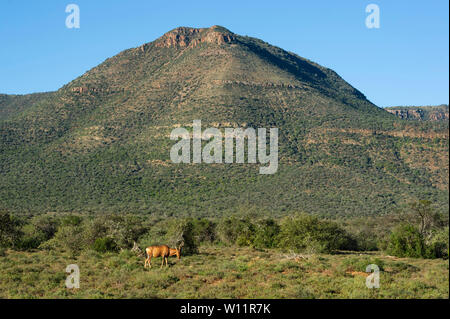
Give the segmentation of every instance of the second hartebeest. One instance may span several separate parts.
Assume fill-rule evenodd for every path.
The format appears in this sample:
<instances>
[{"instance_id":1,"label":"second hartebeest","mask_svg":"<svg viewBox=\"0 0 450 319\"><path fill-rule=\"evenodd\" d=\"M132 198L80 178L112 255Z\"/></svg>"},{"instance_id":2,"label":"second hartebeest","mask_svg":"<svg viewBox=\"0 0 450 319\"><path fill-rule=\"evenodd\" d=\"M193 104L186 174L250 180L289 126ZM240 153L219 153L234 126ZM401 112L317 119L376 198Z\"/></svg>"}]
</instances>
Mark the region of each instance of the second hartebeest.
<instances>
[{"instance_id":1,"label":"second hartebeest","mask_svg":"<svg viewBox=\"0 0 450 319\"><path fill-rule=\"evenodd\" d=\"M170 248L166 245L150 246L146 248L146 253L147 257L144 264L144 268L148 264L151 269L151 258L154 257L162 257L162 261L161 268L162 268L165 262L167 267L168 265L168 257L171 256L175 256L175 254L179 260L181 257L181 249L183 246L183 242L179 247L174 249Z\"/></svg>"}]
</instances>

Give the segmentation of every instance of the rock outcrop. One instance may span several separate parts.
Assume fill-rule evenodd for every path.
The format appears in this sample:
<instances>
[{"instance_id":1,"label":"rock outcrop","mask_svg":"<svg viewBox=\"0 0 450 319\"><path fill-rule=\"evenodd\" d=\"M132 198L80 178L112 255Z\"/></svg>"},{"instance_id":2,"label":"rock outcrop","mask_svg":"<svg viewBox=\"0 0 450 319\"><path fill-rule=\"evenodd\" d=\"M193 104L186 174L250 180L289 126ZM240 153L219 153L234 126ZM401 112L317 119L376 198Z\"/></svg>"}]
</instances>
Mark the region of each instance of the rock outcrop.
<instances>
[{"instance_id":1,"label":"rock outcrop","mask_svg":"<svg viewBox=\"0 0 450 319\"><path fill-rule=\"evenodd\" d=\"M70 88L71 93L82 94L103 93L113 93L122 92L125 90L123 89L105 89L94 87L80 86L77 86Z\"/></svg>"},{"instance_id":2,"label":"rock outcrop","mask_svg":"<svg viewBox=\"0 0 450 319\"><path fill-rule=\"evenodd\" d=\"M233 42L235 39L234 34L224 28L216 26L209 28L194 28L180 27L173 30L167 33L156 42L155 45L157 47L179 47L184 48L189 46L194 47L201 43L210 43L219 45ZM145 46L141 46L141 50L145 50Z\"/></svg>"},{"instance_id":3,"label":"rock outcrop","mask_svg":"<svg viewBox=\"0 0 450 319\"><path fill-rule=\"evenodd\" d=\"M395 115L403 119L413 120L428 121L438 121L449 120L449 109L448 105L441 105L437 106L429 106L417 107L413 106L409 107L395 107L385 108L386 111Z\"/></svg>"},{"instance_id":4,"label":"rock outcrop","mask_svg":"<svg viewBox=\"0 0 450 319\"><path fill-rule=\"evenodd\" d=\"M390 110L392 109L387 109L388 112L394 114L399 117L403 119L410 119L423 120L424 118L424 111L420 109L413 110L401 109L396 109Z\"/></svg>"}]
</instances>

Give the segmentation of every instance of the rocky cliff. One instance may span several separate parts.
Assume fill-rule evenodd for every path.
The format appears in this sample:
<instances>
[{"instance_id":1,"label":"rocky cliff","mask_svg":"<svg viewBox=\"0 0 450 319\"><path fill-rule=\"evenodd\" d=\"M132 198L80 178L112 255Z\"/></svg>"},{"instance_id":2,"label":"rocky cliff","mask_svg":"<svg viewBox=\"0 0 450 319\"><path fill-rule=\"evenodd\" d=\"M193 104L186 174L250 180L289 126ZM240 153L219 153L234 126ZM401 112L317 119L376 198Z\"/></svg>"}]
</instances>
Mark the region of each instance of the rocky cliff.
<instances>
[{"instance_id":1,"label":"rocky cliff","mask_svg":"<svg viewBox=\"0 0 450 319\"><path fill-rule=\"evenodd\" d=\"M449 120L449 105L440 105L438 106L402 106L392 107L386 108L386 111L395 115L402 119L418 120L429 121L440 121Z\"/></svg>"}]
</instances>

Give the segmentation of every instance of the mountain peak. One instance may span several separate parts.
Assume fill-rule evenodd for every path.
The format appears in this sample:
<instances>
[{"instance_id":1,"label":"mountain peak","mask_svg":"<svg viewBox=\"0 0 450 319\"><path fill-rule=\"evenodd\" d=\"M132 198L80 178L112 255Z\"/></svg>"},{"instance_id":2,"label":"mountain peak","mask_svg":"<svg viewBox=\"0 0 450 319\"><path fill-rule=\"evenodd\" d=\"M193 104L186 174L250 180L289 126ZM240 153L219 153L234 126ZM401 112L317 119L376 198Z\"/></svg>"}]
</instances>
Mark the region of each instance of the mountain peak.
<instances>
[{"instance_id":1,"label":"mountain peak","mask_svg":"<svg viewBox=\"0 0 450 319\"><path fill-rule=\"evenodd\" d=\"M186 47L190 46L194 47L201 43L206 42L204 43L223 44L232 42L236 39L234 35L231 31L221 26L215 25L207 28L178 27L168 32L154 42L157 47Z\"/></svg>"}]
</instances>

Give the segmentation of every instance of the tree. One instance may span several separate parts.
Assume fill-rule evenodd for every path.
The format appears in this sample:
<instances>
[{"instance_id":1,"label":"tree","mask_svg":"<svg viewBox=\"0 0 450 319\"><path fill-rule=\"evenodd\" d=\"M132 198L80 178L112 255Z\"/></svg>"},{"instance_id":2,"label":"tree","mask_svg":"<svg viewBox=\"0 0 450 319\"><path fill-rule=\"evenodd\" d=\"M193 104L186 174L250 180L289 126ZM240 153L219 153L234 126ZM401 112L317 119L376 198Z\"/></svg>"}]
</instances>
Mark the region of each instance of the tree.
<instances>
[{"instance_id":1,"label":"tree","mask_svg":"<svg viewBox=\"0 0 450 319\"><path fill-rule=\"evenodd\" d=\"M392 255L400 257L408 257L421 258L426 257L426 249L423 237L418 228L412 225L408 224L402 224L393 230L390 237L387 249L387 252Z\"/></svg>"},{"instance_id":2,"label":"tree","mask_svg":"<svg viewBox=\"0 0 450 319\"><path fill-rule=\"evenodd\" d=\"M22 236L22 233L20 229L21 225L20 221L12 217L8 212L0 211L0 247L12 247L14 248Z\"/></svg>"},{"instance_id":3,"label":"tree","mask_svg":"<svg viewBox=\"0 0 450 319\"><path fill-rule=\"evenodd\" d=\"M52 238L56 232L58 228L58 224L56 220L50 216L42 215L43 216L38 216L33 218L31 222L31 223L35 229L35 231L40 233L41 235L42 233L43 241L44 241L48 240Z\"/></svg>"},{"instance_id":4,"label":"tree","mask_svg":"<svg viewBox=\"0 0 450 319\"><path fill-rule=\"evenodd\" d=\"M336 223L320 219L314 216L303 214L295 217L286 218L281 225L280 232L278 236L278 244L280 248L296 250L297 251L304 251L306 250L319 253L329 253L339 249L352 250L356 248L354 242L346 232Z\"/></svg>"},{"instance_id":5,"label":"tree","mask_svg":"<svg viewBox=\"0 0 450 319\"><path fill-rule=\"evenodd\" d=\"M436 230L442 226L442 222L441 217L438 213L434 211L431 201L425 200L421 200L410 204L410 214L407 215L408 223L415 225L417 225L419 233L420 233L426 243L430 242Z\"/></svg>"},{"instance_id":6,"label":"tree","mask_svg":"<svg viewBox=\"0 0 450 319\"><path fill-rule=\"evenodd\" d=\"M68 225L66 226L61 226L58 230L53 238L41 244L40 248L53 250L54 249L61 248L69 252L73 258L76 256L86 247L86 244L83 235L83 229L81 225L73 226L75 225Z\"/></svg>"}]
</instances>

